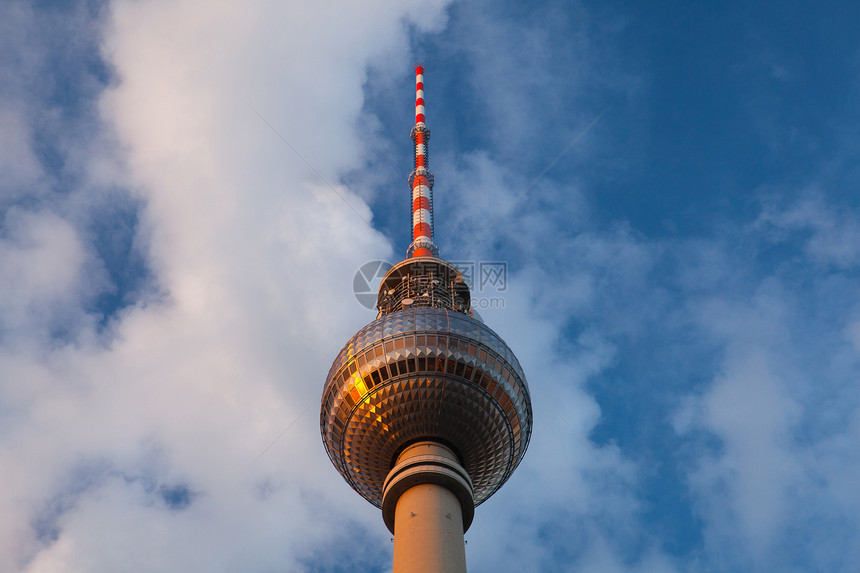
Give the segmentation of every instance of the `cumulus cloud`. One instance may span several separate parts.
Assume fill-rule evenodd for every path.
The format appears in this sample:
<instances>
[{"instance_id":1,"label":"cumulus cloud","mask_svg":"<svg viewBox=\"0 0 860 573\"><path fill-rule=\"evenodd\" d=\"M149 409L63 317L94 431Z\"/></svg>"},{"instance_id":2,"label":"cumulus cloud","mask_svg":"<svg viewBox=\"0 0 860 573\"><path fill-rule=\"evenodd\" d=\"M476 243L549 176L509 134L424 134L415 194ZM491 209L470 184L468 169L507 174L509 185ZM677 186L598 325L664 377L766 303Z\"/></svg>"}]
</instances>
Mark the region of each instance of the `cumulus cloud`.
<instances>
[{"instance_id":1,"label":"cumulus cloud","mask_svg":"<svg viewBox=\"0 0 860 573\"><path fill-rule=\"evenodd\" d=\"M802 191L798 200L788 205L781 204L772 197L766 203L758 222L763 228L772 233L775 239L781 241L790 240L795 236L800 235L804 243L804 251L815 260L823 264L833 265L844 268L852 268L856 265L860 256L860 226L858 226L856 213L847 208L828 204L821 189L813 187Z\"/></svg>"},{"instance_id":2,"label":"cumulus cloud","mask_svg":"<svg viewBox=\"0 0 860 573\"><path fill-rule=\"evenodd\" d=\"M20 166L4 184L5 197L19 198L23 184L38 198L43 179L76 175L62 183L65 194L5 211L1 252L3 403L3 490L2 569L10 571L109 571L130 566L141 571L180 567L193 570L304 569L321 548L336 542L348 550L384 537L375 512L353 496L324 458L315 423L320 384L340 342L365 318L348 291L356 252L386 254L390 247L366 222L373 220L366 204L339 183L338 174L359 162L362 149L351 126L360 104L365 62L402 45L416 6L320 6L310 11L264 3L243 7L117 2L78 14L113 73L98 92L82 94L83 101L56 104L98 114L66 124L102 133L83 149L60 144L53 152L76 168L62 169L35 153L29 115L4 107L4 122L22 137L3 160ZM96 196L139 207L130 217L132 250L142 253L153 287L108 310L110 329L101 334L94 299L114 288L103 256L118 237L93 221L116 213L114 206ZM47 8L16 16L31 28L59 16ZM442 21L440 6L422 5L421 29ZM56 53L47 50L37 65L54 74ZM353 537L331 531L334 522L364 532ZM281 134L314 168L299 160L277 135ZM39 114L49 105L36 98L28 106ZM19 89L19 109L30 94ZM72 26L58 30L75 39ZM12 342L34 338L26 347Z\"/></svg>"},{"instance_id":3,"label":"cumulus cloud","mask_svg":"<svg viewBox=\"0 0 860 573\"><path fill-rule=\"evenodd\" d=\"M703 338L716 342L722 356L715 377L699 391L687 395L672 419L675 430L700 449L691 460L687 482L704 526L705 550L740 568L779 568L838 569L858 558L843 529L856 530L857 520L846 517L845 507L857 507L858 496L842 487L842 474L855 472L857 462L851 444L855 439L858 401L850 396L860 357L852 343L853 323L851 315L833 308L843 300L853 307L852 283L838 272L831 282L801 279L812 268L816 275L823 262L836 263L819 249L809 249L810 242L823 241L820 235L798 245L801 255L784 261L767 275L745 264L732 266L734 288L721 292L711 289L703 297L699 280L696 297L689 299L689 308ZM766 211L742 233L741 244L763 253L786 238L762 227L762 220L775 220L774 213ZM700 276L725 276L730 267L713 270L731 262L711 258L711 269L693 271ZM803 206L778 217L789 229L799 213L810 213ZM830 455L839 456L841 469L836 471ZM829 212L834 208L821 202L818 212ZM820 229L826 233L837 232L828 224ZM847 219L845 227L857 222ZM840 258L839 268L848 262Z\"/></svg>"}]
</instances>

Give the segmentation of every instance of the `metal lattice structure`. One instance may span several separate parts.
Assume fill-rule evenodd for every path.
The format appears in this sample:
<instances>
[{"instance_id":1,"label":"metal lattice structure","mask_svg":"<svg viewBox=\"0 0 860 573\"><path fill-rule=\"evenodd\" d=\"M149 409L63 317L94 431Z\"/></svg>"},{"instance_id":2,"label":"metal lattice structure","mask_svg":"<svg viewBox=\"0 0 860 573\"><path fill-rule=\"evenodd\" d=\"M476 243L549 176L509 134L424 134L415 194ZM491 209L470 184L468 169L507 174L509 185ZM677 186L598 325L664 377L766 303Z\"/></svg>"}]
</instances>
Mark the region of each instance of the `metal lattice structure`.
<instances>
[{"instance_id":1,"label":"metal lattice structure","mask_svg":"<svg viewBox=\"0 0 860 573\"><path fill-rule=\"evenodd\" d=\"M433 257L409 258L391 268L380 285L377 301L379 316L390 313L411 308L442 308L466 313L471 316L469 287L463 281L460 271L453 265L444 260Z\"/></svg>"}]
</instances>

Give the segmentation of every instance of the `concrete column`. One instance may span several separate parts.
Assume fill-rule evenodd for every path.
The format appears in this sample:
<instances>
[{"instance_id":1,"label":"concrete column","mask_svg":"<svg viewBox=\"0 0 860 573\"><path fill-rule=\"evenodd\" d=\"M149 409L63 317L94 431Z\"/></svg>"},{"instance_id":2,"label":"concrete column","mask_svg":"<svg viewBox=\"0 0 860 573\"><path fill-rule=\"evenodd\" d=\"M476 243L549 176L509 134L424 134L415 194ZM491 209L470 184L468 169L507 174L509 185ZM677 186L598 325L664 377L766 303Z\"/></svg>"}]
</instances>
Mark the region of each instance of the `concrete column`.
<instances>
[{"instance_id":1,"label":"concrete column","mask_svg":"<svg viewBox=\"0 0 860 573\"><path fill-rule=\"evenodd\" d=\"M384 485L383 502L383 518L394 535L394 550L393 573L466 573L464 534L472 520L474 509L470 479L453 452L442 444L427 441L414 444L405 449L398 458Z\"/></svg>"}]
</instances>

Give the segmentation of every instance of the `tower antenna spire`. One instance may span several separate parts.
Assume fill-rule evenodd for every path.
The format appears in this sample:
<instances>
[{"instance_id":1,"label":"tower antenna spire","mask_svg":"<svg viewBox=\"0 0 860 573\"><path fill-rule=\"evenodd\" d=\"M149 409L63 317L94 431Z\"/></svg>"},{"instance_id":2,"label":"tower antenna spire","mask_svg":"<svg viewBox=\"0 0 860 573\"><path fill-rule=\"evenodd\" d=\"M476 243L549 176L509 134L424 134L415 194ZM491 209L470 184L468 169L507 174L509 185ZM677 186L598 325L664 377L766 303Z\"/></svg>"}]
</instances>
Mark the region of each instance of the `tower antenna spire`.
<instances>
[{"instance_id":1,"label":"tower antenna spire","mask_svg":"<svg viewBox=\"0 0 860 573\"><path fill-rule=\"evenodd\" d=\"M424 65L420 63L415 67L416 79L415 123L411 133L414 152L414 168L409 177L409 182L412 189L412 232L413 240L408 249L407 257L438 256L438 249L433 240L433 199L432 192L434 184L434 177L429 168L429 157L428 144L430 137L430 131L426 124L424 93Z\"/></svg>"}]
</instances>

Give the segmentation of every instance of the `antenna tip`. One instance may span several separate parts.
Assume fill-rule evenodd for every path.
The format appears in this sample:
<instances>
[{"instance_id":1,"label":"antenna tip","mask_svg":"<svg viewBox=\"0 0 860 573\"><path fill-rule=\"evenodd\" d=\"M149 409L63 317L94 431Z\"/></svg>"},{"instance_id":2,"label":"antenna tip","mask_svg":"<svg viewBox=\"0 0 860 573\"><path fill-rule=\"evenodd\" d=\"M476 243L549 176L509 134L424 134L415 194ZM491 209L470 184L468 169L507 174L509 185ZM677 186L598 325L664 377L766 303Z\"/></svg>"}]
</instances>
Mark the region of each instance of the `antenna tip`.
<instances>
[{"instance_id":1,"label":"antenna tip","mask_svg":"<svg viewBox=\"0 0 860 573\"><path fill-rule=\"evenodd\" d=\"M423 74L424 72L424 66L423 62L417 62L415 70L417 75L418 74Z\"/></svg>"}]
</instances>

